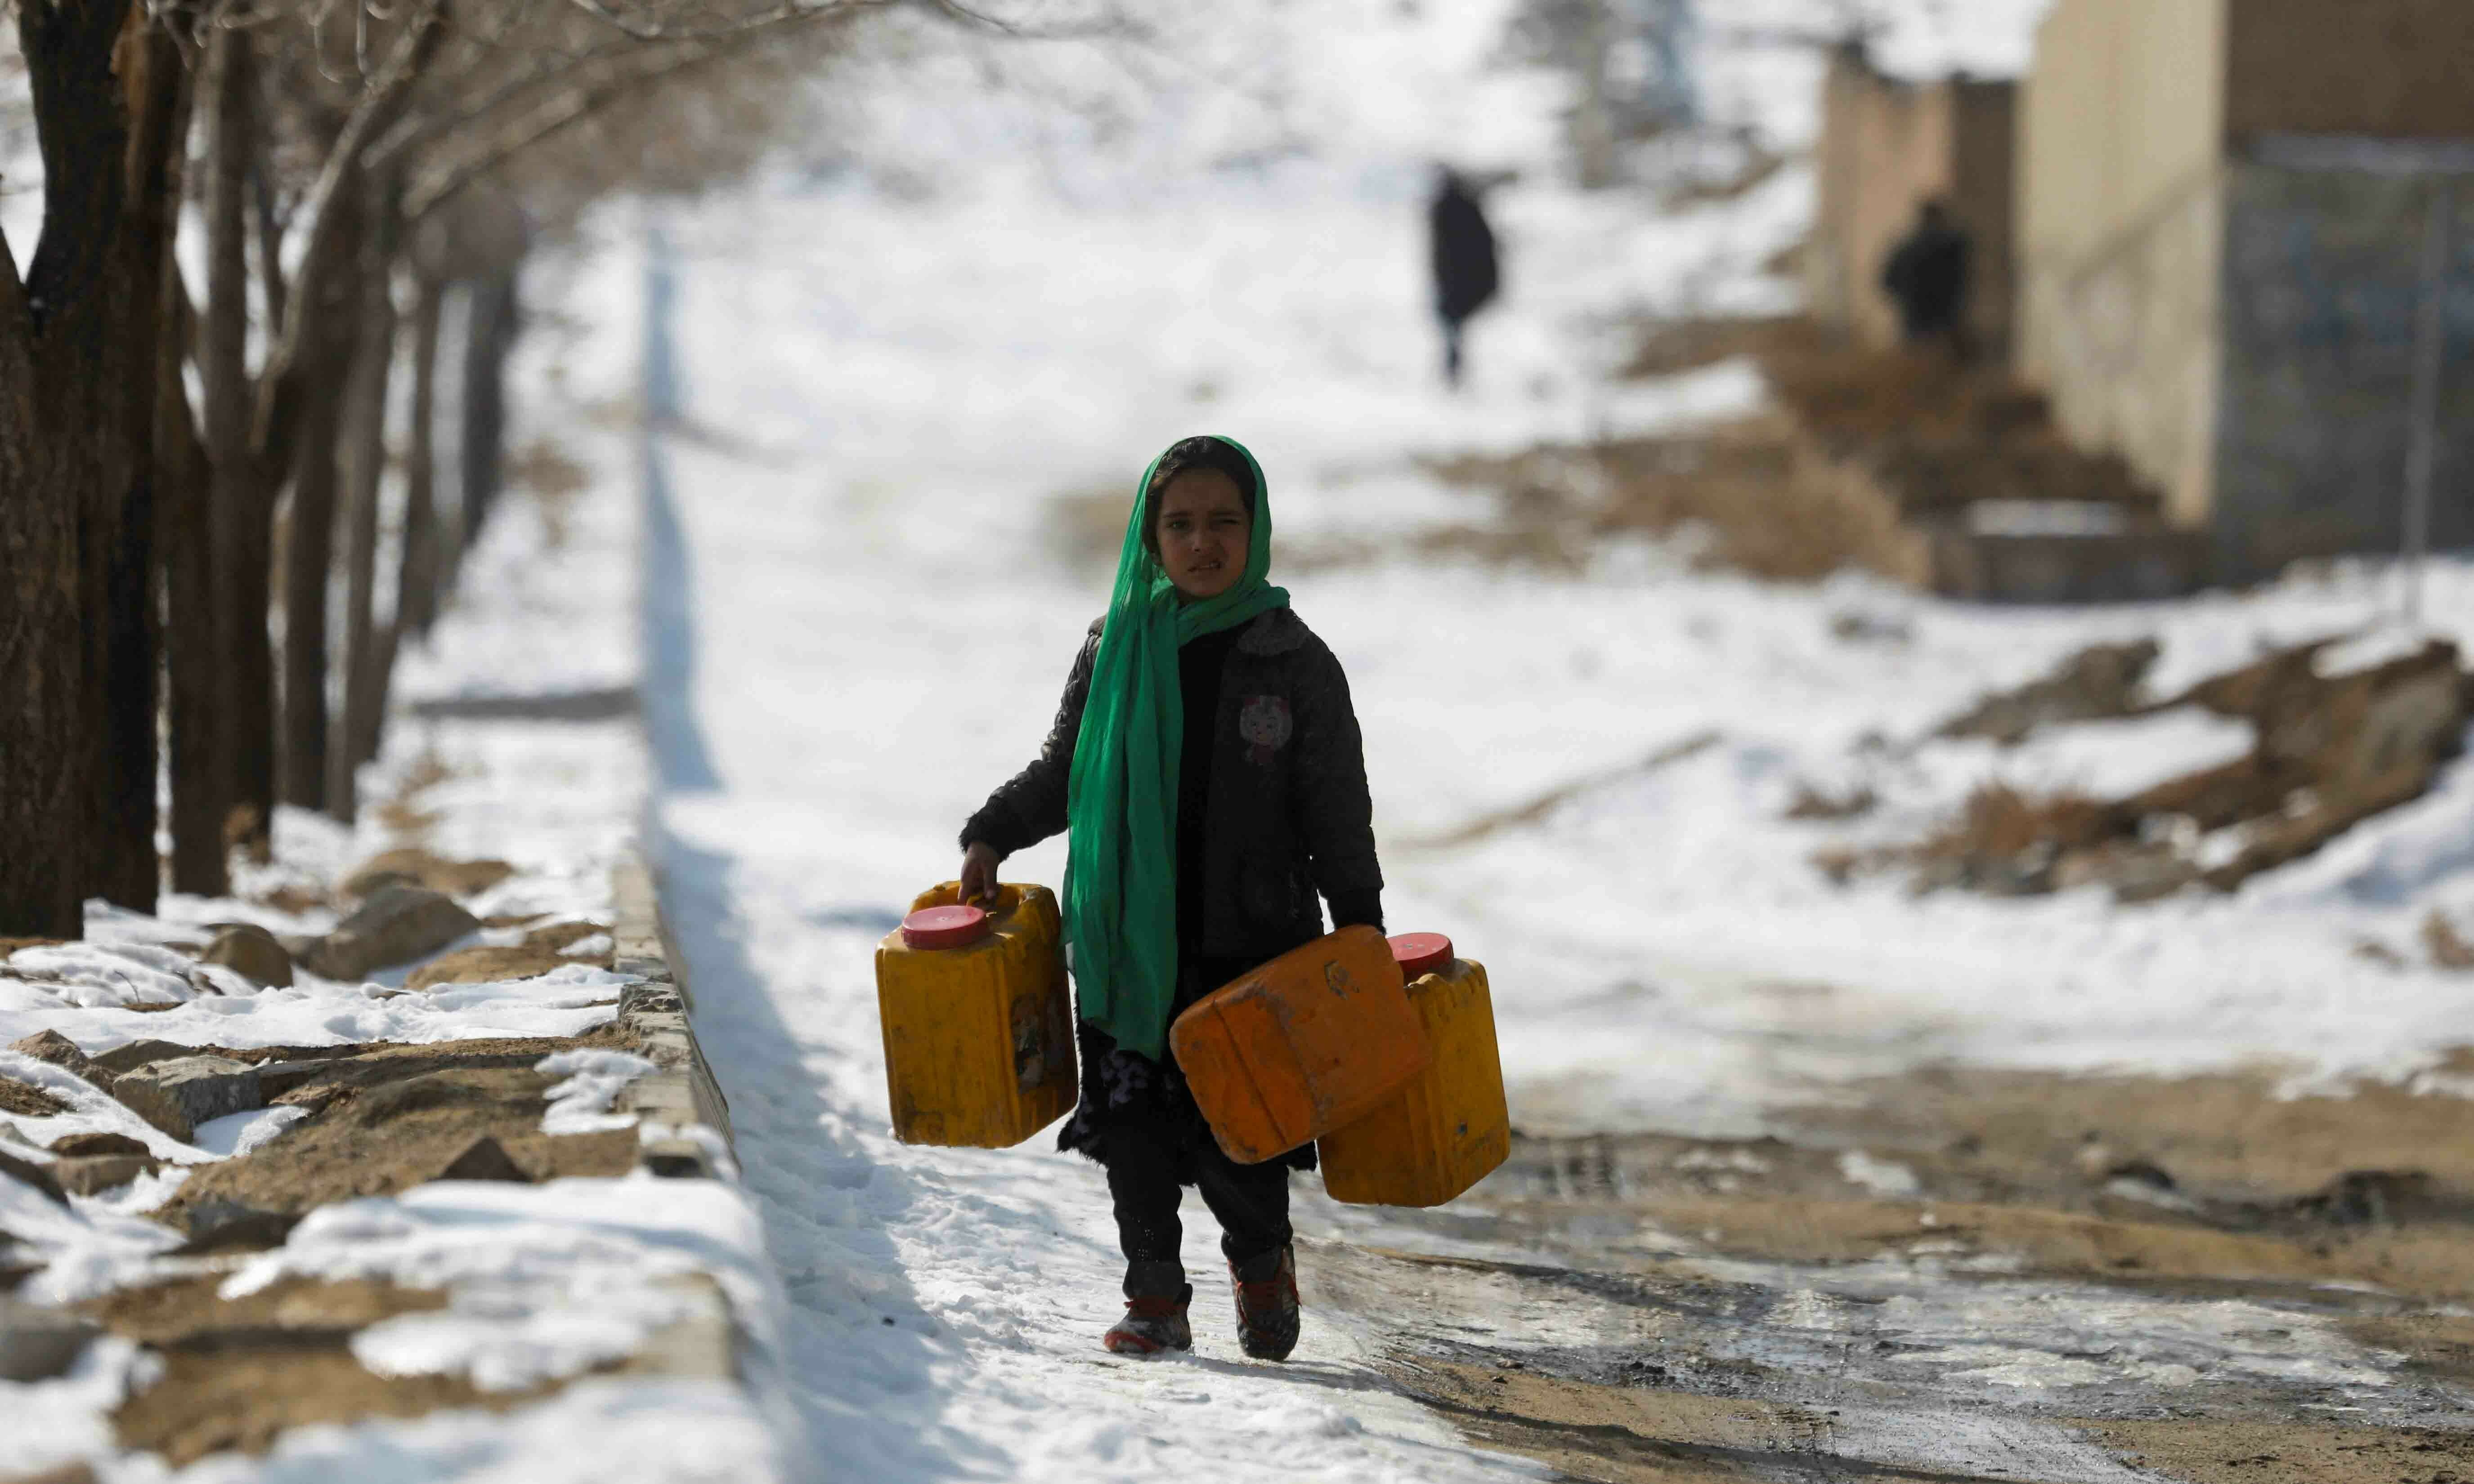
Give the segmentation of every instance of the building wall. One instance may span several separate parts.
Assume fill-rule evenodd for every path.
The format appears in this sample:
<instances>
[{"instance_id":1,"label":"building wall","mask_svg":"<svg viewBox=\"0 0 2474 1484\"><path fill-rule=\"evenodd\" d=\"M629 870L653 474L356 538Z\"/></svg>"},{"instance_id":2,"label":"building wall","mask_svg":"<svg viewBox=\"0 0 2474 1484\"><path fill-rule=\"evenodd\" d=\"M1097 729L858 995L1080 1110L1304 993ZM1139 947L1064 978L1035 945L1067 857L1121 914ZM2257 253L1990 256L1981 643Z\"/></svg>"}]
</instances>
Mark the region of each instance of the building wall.
<instances>
[{"instance_id":1,"label":"building wall","mask_svg":"<svg viewBox=\"0 0 2474 1484\"><path fill-rule=\"evenodd\" d=\"M1868 345L1895 345L1899 335L1895 310L1879 286L1880 274L1892 247L1913 225L1918 206L1927 199L1943 197L1974 244L1970 321L1979 339L1996 346L2006 342L2010 313L2010 172L2012 84L1948 82L1912 84L1880 75L1851 51L1836 53L1824 82L1823 124L1817 151L1817 221L1806 266L1808 308L1818 321L1850 330Z\"/></svg>"},{"instance_id":2,"label":"building wall","mask_svg":"<svg viewBox=\"0 0 2474 1484\"><path fill-rule=\"evenodd\" d=\"M2035 58L2018 108L2016 215L2019 306L2013 359L2024 378L2048 392L2063 428L2083 447L2120 453L2142 477L2163 488L2168 515L2186 527L2204 523L2213 499L2219 380L2225 8L2251 0L2059 0L2038 31Z\"/></svg>"},{"instance_id":3,"label":"building wall","mask_svg":"<svg viewBox=\"0 0 2474 1484\"><path fill-rule=\"evenodd\" d=\"M2449 189L2455 203L2431 537L2436 547L2474 545L2474 179L2356 169L2303 169L2243 161L2228 176L2223 302L2226 349L2215 530L2220 569L2232 577L2265 576L2292 560L2355 550L2392 550L2399 544L2424 237L2433 192Z\"/></svg>"},{"instance_id":4,"label":"building wall","mask_svg":"<svg viewBox=\"0 0 2474 1484\"><path fill-rule=\"evenodd\" d=\"M2474 136L2474 4L2464 0L2220 0L2229 5L2224 125L2227 140L2238 147L2253 134L2268 132L2360 134L2386 137Z\"/></svg>"}]
</instances>

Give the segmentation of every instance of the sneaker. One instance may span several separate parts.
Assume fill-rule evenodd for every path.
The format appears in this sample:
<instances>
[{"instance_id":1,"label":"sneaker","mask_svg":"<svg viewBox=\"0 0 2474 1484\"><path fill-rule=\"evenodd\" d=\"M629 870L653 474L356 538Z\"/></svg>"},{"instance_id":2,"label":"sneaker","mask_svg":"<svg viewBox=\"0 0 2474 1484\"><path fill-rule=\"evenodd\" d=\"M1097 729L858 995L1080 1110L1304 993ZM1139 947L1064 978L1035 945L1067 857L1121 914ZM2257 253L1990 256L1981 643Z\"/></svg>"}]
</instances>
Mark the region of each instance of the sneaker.
<instances>
[{"instance_id":1,"label":"sneaker","mask_svg":"<svg viewBox=\"0 0 2474 1484\"><path fill-rule=\"evenodd\" d=\"M1285 1360L1293 1351L1299 1335L1300 1312L1293 1246L1286 1246L1242 1264L1230 1263L1241 1348L1249 1357L1274 1361Z\"/></svg>"},{"instance_id":2,"label":"sneaker","mask_svg":"<svg viewBox=\"0 0 2474 1484\"><path fill-rule=\"evenodd\" d=\"M1127 1300L1128 1313L1104 1334L1103 1343L1109 1352L1122 1354L1148 1355L1169 1349L1191 1350L1192 1340L1188 1312L1192 1290L1188 1284L1175 1297L1153 1295L1131 1297Z\"/></svg>"}]
</instances>

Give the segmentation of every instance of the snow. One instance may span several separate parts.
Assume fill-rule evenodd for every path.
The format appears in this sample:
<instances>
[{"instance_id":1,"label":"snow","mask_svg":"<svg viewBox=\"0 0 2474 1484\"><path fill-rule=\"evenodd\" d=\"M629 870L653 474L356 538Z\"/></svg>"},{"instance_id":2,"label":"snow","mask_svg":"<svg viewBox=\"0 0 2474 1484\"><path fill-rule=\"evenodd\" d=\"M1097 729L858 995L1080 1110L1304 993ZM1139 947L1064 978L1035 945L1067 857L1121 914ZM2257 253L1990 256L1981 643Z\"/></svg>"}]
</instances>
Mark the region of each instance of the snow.
<instances>
[{"instance_id":1,"label":"snow","mask_svg":"<svg viewBox=\"0 0 2474 1484\"><path fill-rule=\"evenodd\" d=\"M608 1050L574 1050L552 1053L535 1065L536 1072L564 1079L546 1090L547 1107L542 1124L543 1133L556 1135L578 1134L634 1126L633 1115L608 1113L611 1099L640 1076L655 1070L655 1065L646 1058L630 1053Z\"/></svg>"}]
</instances>

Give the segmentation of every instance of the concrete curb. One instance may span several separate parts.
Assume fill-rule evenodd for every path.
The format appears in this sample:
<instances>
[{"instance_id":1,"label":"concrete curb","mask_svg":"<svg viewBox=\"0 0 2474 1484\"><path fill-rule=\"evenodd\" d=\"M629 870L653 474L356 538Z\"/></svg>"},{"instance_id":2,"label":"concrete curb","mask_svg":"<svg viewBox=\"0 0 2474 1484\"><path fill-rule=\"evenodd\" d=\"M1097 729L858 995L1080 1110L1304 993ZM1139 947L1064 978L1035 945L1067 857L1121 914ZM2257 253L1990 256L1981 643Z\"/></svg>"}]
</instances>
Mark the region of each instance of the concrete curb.
<instances>
[{"instance_id":1,"label":"concrete curb","mask_svg":"<svg viewBox=\"0 0 2474 1484\"><path fill-rule=\"evenodd\" d=\"M614 1112L636 1113L640 1120L640 1165L653 1174L670 1178L722 1178L724 1161L735 1162L735 1144L725 1098L695 1039L690 1017L693 1000L662 918L654 878L644 862L631 851L614 870L614 969L642 979L621 991L618 1022L633 1034L657 1069L632 1082L614 1101ZM621 1369L624 1374L745 1381L741 1361L745 1333L719 1284L708 1275L693 1272L657 1284L686 1301L691 1312L661 1328Z\"/></svg>"},{"instance_id":2,"label":"concrete curb","mask_svg":"<svg viewBox=\"0 0 2474 1484\"><path fill-rule=\"evenodd\" d=\"M641 1115L643 1165L658 1175L716 1177L716 1153L736 1154L727 1102L695 1040L691 1024L692 995L672 955L650 871L632 854L614 871L614 969L643 978L621 992L618 1023L634 1035L658 1069L630 1085L618 1098L614 1110Z\"/></svg>"}]
</instances>

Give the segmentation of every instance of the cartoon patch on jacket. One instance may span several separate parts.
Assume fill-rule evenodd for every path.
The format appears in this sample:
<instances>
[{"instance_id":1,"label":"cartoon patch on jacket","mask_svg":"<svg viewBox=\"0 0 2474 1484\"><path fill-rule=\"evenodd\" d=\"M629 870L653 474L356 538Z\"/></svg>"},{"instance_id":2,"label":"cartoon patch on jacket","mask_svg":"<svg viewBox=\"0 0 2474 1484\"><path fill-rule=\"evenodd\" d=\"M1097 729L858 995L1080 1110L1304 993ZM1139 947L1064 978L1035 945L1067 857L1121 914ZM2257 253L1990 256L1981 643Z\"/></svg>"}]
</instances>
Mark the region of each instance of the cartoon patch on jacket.
<instances>
[{"instance_id":1,"label":"cartoon patch on jacket","mask_svg":"<svg viewBox=\"0 0 2474 1484\"><path fill-rule=\"evenodd\" d=\"M1246 754L1248 761L1257 766L1269 766L1276 751L1290 740L1295 727L1286 698L1275 695L1257 695L1247 698L1238 719L1240 736L1249 744Z\"/></svg>"}]
</instances>

